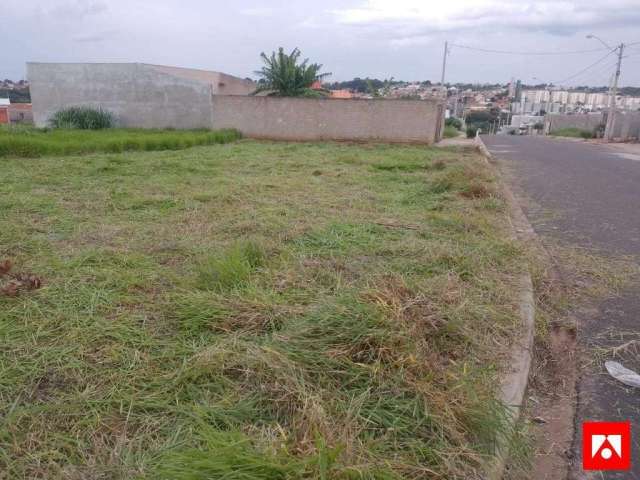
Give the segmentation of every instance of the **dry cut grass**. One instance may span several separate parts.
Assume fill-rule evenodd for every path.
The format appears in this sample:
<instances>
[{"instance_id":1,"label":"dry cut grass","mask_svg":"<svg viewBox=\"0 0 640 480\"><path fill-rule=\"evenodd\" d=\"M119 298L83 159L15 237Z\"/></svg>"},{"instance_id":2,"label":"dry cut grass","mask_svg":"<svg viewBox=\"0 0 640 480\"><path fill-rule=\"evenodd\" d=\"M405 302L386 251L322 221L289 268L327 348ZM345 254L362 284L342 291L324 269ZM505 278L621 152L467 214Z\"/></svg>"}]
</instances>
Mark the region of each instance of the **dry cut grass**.
<instances>
[{"instance_id":1,"label":"dry cut grass","mask_svg":"<svg viewBox=\"0 0 640 480\"><path fill-rule=\"evenodd\" d=\"M2 160L5 179L0 185L0 256L13 264L0 279L0 287L19 277L39 279L38 287L0 296L0 478L323 479L471 478L491 450L505 418L494 400L501 358L517 326L513 280L522 254L509 238L505 207L491 173L475 152L407 146L238 142L173 152L105 154Z\"/></svg>"}]
</instances>

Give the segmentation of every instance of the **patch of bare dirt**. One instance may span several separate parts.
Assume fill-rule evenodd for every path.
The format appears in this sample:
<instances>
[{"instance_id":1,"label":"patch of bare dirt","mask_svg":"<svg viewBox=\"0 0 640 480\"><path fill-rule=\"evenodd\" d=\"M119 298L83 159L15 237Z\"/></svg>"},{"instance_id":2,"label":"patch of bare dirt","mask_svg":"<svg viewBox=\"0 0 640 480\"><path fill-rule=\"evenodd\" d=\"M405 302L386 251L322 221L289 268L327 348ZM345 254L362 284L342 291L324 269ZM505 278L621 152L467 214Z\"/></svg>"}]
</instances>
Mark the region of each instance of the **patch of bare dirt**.
<instances>
[{"instance_id":1,"label":"patch of bare dirt","mask_svg":"<svg viewBox=\"0 0 640 480\"><path fill-rule=\"evenodd\" d=\"M0 295L14 297L24 292L32 290L39 289L43 284L41 277L31 274L23 272L11 273L13 266L12 262L7 259L0 262Z\"/></svg>"}]
</instances>

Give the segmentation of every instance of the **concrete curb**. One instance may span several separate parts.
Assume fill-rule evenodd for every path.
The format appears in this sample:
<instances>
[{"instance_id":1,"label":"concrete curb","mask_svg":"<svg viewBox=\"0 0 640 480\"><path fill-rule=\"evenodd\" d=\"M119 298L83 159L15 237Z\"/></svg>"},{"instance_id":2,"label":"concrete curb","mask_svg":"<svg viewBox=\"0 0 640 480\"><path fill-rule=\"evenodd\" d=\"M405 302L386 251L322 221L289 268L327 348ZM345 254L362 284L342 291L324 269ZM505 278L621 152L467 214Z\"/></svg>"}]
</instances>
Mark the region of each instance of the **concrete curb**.
<instances>
[{"instance_id":1,"label":"concrete curb","mask_svg":"<svg viewBox=\"0 0 640 480\"><path fill-rule=\"evenodd\" d=\"M509 445L522 409L532 361L532 354L535 332L535 302L532 278L530 272L525 272L518 280L520 289L519 312L522 327L521 334L512 346L509 358L508 370L504 374L500 390L499 399L508 410L508 416L509 424L505 435L497 439L495 459L487 464L484 478L488 480L498 480L502 478L509 453ZM509 208L514 237L525 242L534 241L538 238L507 183L502 181L502 186ZM494 159L486 147L479 135L475 138L476 146L488 163Z\"/></svg>"}]
</instances>

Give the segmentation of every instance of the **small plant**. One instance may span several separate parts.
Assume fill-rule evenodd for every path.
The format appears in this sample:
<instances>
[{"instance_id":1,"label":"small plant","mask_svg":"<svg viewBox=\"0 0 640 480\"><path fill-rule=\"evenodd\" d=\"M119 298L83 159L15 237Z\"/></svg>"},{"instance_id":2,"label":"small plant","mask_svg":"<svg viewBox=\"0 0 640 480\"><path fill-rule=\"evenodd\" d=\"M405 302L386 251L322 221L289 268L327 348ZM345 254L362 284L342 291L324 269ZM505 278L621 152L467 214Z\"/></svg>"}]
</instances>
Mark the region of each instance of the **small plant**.
<instances>
[{"instance_id":1,"label":"small plant","mask_svg":"<svg viewBox=\"0 0 640 480\"><path fill-rule=\"evenodd\" d=\"M478 128L474 126L468 126L466 130L466 134L467 138L474 138L476 135L478 131Z\"/></svg>"},{"instance_id":2,"label":"small plant","mask_svg":"<svg viewBox=\"0 0 640 480\"><path fill-rule=\"evenodd\" d=\"M89 130L97 130L111 128L115 125L112 113L100 108L96 109L89 107L84 107L71 107L60 110L55 113L50 120L50 125L54 128L78 129Z\"/></svg>"}]
</instances>

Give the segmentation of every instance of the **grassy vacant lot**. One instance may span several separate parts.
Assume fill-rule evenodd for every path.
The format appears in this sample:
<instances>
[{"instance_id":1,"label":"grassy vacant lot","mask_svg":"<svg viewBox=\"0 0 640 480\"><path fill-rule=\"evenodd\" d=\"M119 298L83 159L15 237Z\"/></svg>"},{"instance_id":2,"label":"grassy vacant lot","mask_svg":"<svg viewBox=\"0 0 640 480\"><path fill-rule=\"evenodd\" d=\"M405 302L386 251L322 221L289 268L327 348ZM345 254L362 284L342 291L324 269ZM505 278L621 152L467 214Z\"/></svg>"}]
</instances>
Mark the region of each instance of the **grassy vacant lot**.
<instances>
[{"instance_id":1,"label":"grassy vacant lot","mask_svg":"<svg viewBox=\"0 0 640 480\"><path fill-rule=\"evenodd\" d=\"M411 146L240 142L185 150L1 160L3 180L0 184L0 260L10 259L14 267L0 281L0 431L0 478L127 479L305 479L468 478L489 453L503 416L493 399L498 363L511 338L516 321L513 280L521 254L509 238L505 209L489 170L475 153ZM22 278L21 288L7 288Z\"/></svg>"},{"instance_id":2,"label":"grassy vacant lot","mask_svg":"<svg viewBox=\"0 0 640 480\"><path fill-rule=\"evenodd\" d=\"M185 131L165 130L108 129L102 130L44 129L38 129L17 125L19 126L0 126L0 158L8 156L33 157L60 155L82 154L100 152L119 153L127 151L144 151L177 150L202 145L222 144L237 140L240 136L239 132L232 130L211 131L207 130L189 130Z\"/></svg>"}]
</instances>

